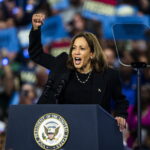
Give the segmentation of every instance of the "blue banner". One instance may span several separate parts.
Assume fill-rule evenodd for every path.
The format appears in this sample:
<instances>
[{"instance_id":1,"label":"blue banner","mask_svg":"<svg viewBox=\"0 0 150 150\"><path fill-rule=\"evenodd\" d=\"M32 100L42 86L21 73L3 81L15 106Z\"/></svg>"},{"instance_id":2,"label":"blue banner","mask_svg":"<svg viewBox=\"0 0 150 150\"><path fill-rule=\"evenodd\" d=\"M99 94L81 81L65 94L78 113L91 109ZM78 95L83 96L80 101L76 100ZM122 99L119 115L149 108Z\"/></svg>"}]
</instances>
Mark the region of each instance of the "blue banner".
<instances>
[{"instance_id":1,"label":"blue banner","mask_svg":"<svg viewBox=\"0 0 150 150\"><path fill-rule=\"evenodd\" d=\"M42 27L42 43L45 44L50 43L50 42L58 40L64 38L68 37L68 34L64 27L64 26L61 16L57 15L52 17L51 17L45 20L45 22L43 26Z\"/></svg>"},{"instance_id":2,"label":"blue banner","mask_svg":"<svg viewBox=\"0 0 150 150\"><path fill-rule=\"evenodd\" d=\"M68 37L68 33L65 29L63 25L62 19L61 16L58 15L50 17L45 20L43 25L41 29L42 39L42 44L44 44L44 45L48 43L50 43L57 40ZM29 43L29 35L32 25L30 24L18 30L18 36L20 44L23 47L28 47Z\"/></svg>"},{"instance_id":3,"label":"blue banner","mask_svg":"<svg viewBox=\"0 0 150 150\"><path fill-rule=\"evenodd\" d=\"M150 38L147 36L150 36L150 35L147 34L150 29L149 27L144 24L130 23L132 24L118 24L114 25L112 30L114 37L115 40L119 39L122 40L141 40L141 39L145 40L149 40Z\"/></svg>"},{"instance_id":4,"label":"blue banner","mask_svg":"<svg viewBox=\"0 0 150 150\"><path fill-rule=\"evenodd\" d=\"M91 12L87 10L86 10L82 12L82 15L86 18L90 19L94 20L93 19L101 22L102 24L102 30L103 38L108 39L112 39L113 37L111 28L113 25L115 21L115 17L114 16L110 16L98 14L93 12Z\"/></svg>"},{"instance_id":5,"label":"blue banner","mask_svg":"<svg viewBox=\"0 0 150 150\"><path fill-rule=\"evenodd\" d=\"M0 31L0 50L1 48L5 48L10 52L15 52L19 51L19 42L17 36L17 32L16 28L9 28L1 30Z\"/></svg>"},{"instance_id":6,"label":"blue banner","mask_svg":"<svg viewBox=\"0 0 150 150\"><path fill-rule=\"evenodd\" d=\"M49 4L51 5L54 10L61 10L66 9L70 7L69 0L48 0Z\"/></svg>"},{"instance_id":7,"label":"blue banner","mask_svg":"<svg viewBox=\"0 0 150 150\"><path fill-rule=\"evenodd\" d=\"M113 35L114 34L116 40L117 39L124 39L122 40L129 39L150 39L149 37L147 37L146 33L149 29L150 24L149 19L150 19L149 16L123 16L125 17L119 16L111 16L103 15L91 12L87 10L86 10L82 13L84 17L91 19L95 19L101 22L102 24L103 38L108 39L112 39L114 38Z\"/></svg>"}]
</instances>

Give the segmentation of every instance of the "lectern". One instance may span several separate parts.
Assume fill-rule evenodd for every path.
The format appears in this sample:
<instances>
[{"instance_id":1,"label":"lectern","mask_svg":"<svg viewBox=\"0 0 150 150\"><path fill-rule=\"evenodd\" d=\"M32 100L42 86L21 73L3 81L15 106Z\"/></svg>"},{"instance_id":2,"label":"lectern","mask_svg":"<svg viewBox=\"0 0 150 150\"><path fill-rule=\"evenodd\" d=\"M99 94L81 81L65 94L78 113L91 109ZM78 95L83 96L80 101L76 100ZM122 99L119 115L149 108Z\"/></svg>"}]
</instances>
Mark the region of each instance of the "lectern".
<instances>
[{"instance_id":1,"label":"lectern","mask_svg":"<svg viewBox=\"0 0 150 150\"><path fill-rule=\"evenodd\" d=\"M53 105L44 104L40 105L14 105L10 106L9 111L9 117L7 130L6 145L5 150L40 150L45 149L38 145L35 135L36 132L35 129L36 124L39 120L39 123L43 121L43 119L38 119L47 114L57 114L63 117L68 124L69 130L68 138L64 145L59 149L64 150L123 150L123 144L122 135L120 131L114 118L102 108L98 105L73 105L69 104L67 105L63 104L59 105ZM50 121L52 127L47 127L43 124L43 129L41 137L44 141L48 140L52 143L52 136L48 136L48 130L53 128L54 124L59 124L53 122L55 121ZM54 150L56 148L50 148L48 145L46 149ZM58 133L59 127L56 128ZM48 120L45 124L49 124ZM55 135L57 134L55 130Z\"/></svg>"}]
</instances>

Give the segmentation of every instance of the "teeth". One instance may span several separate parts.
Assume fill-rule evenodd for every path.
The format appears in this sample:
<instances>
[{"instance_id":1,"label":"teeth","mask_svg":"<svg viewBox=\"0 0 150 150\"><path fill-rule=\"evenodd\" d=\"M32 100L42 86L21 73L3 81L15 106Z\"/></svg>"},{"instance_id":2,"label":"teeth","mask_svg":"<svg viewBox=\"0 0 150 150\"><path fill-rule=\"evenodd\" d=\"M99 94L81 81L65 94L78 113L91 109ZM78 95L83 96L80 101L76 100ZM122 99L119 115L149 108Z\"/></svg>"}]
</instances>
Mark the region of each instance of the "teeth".
<instances>
[{"instance_id":1,"label":"teeth","mask_svg":"<svg viewBox=\"0 0 150 150\"><path fill-rule=\"evenodd\" d=\"M75 58L75 60L81 60L81 58Z\"/></svg>"}]
</instances>

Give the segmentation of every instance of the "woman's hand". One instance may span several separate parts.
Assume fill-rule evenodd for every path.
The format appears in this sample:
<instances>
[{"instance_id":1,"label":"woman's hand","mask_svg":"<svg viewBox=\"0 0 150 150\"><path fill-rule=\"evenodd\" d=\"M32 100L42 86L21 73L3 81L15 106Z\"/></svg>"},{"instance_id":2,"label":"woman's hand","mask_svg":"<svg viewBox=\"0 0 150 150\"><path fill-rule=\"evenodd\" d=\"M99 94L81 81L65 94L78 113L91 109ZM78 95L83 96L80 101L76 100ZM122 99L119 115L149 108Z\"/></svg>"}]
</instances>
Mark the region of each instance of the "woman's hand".
<instances>
[{"instance_id":1,"label":"woman's hand","mask_svg":"<svg viewBox=\"0 0 150 150\"><path fill-rule=\"evenodd\" d=\"M126 124L127 124L125 119L122 117L115 117L115 121L116 120L119 127L120 131L122 131L126 128Z\"/></svg>"},{"instance_id":2,"label":"woman's hand","mask_svg":"<svg viewBox=\"0 0 150 150\"><path fill-rule=\"evenodd\" d=\"M32 19L32 21L33 29L36 30L41 26L43 25L45 17L45 15L41 13L37 13L39 14L33 14Z\"/></svg>"}]
</instances>

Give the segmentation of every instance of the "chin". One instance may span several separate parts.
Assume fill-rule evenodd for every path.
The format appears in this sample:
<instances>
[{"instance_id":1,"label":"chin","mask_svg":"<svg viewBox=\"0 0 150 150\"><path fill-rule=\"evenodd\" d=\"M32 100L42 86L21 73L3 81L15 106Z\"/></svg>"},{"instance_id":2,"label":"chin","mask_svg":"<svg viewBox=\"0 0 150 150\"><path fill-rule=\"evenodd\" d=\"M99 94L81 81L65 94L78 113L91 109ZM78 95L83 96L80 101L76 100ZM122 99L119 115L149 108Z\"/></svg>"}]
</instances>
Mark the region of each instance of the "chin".
<instances>
[{"instance_id":1,"label":"chin","mask_svg":"<svg viewBox=\"0 0 150 150\"><path fill-rule=\"evenodd\" d=\"M74 68L79 69L81 69L83 65L82 64L78 65L77 66L74 62Z\"/></svg>"},{"instance_id":2,"label":"chin","mask_svg":"<svg viewBox=\"0 0 150 150\"><path fill-rule=\"evenodd\" d=\"M81 69L83 67L79 66L74 65L75 69Z\"/></svg>"}]
</instances>

